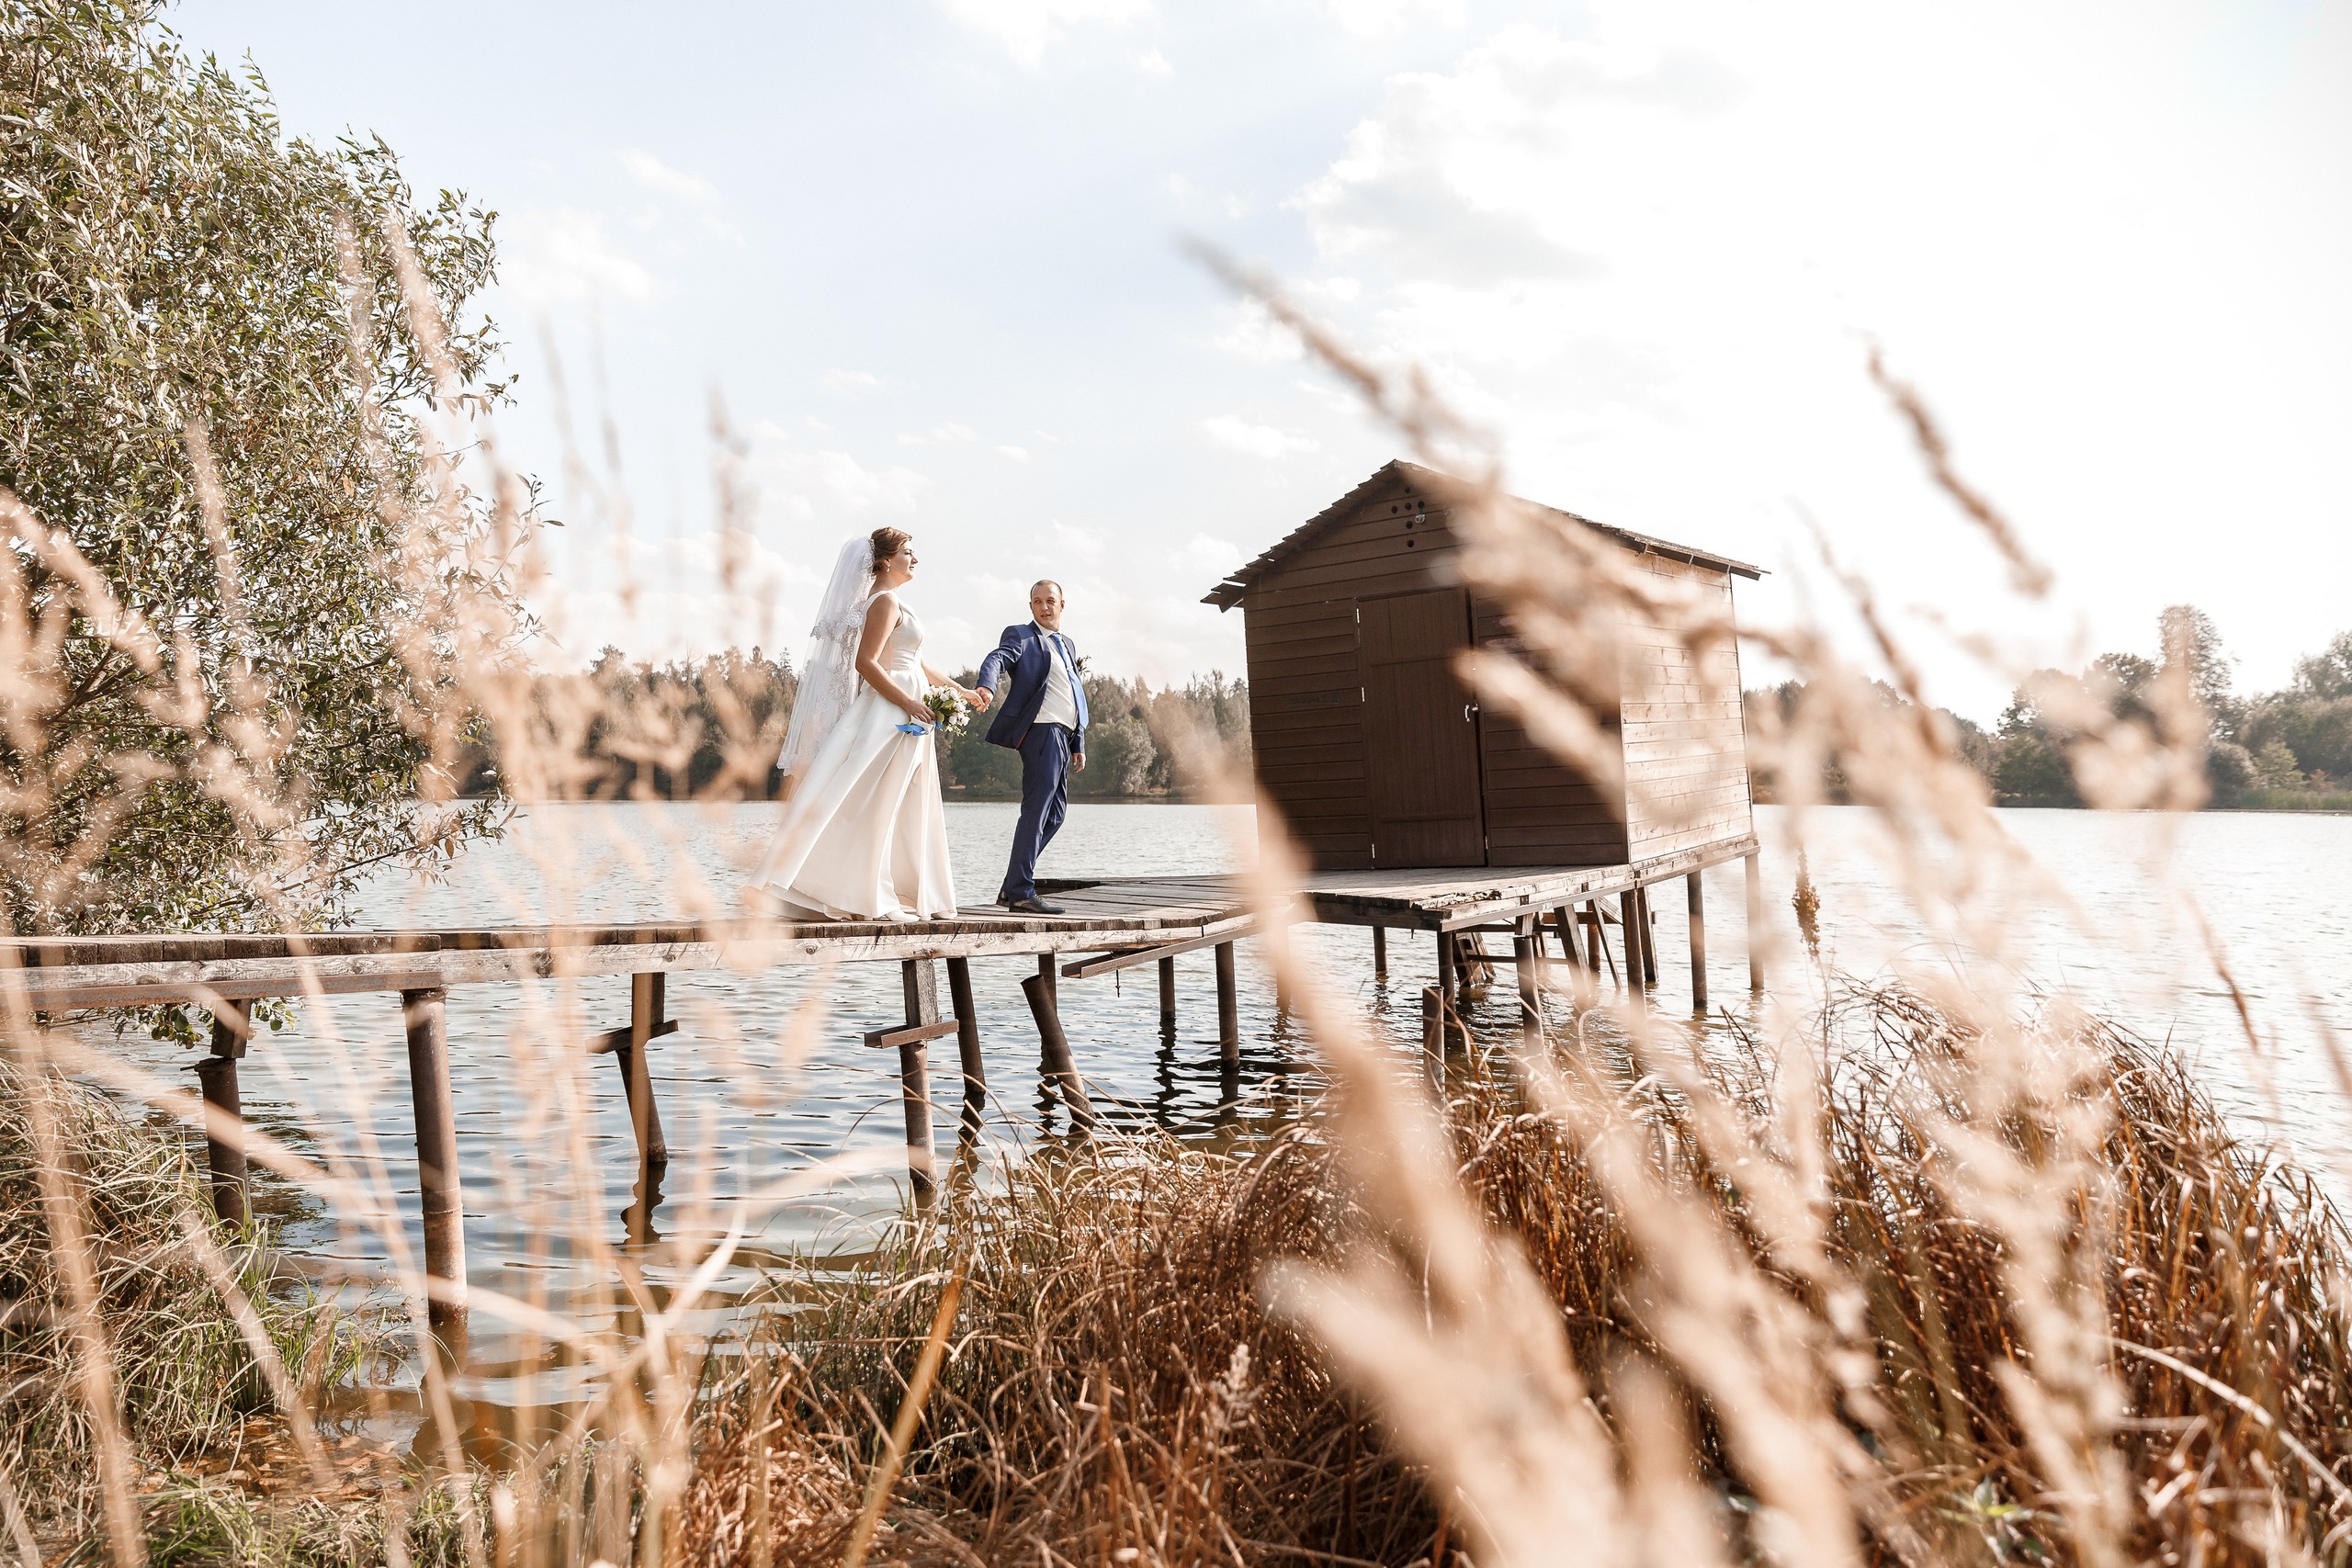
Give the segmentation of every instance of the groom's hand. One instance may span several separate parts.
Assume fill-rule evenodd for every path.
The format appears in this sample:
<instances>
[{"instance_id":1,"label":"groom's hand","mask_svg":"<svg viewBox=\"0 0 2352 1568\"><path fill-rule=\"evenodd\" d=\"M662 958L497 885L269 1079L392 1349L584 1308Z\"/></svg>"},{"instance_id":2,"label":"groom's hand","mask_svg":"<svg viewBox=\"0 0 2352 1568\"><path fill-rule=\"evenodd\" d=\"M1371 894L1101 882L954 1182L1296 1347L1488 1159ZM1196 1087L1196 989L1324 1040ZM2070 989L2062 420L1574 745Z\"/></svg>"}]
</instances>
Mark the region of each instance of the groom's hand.
<instances>
[{"instance_id":1,"label":"groom's hand","mask_svg":"<svg viewBox=\"0 0 2352 1568\"><path fill-rule=\"evenodd\" d=\"M1073 752L1071 760L1073 771L1082 773L1086 767L1085 756L1083 752Z\"/></svg>"}]
</instances>

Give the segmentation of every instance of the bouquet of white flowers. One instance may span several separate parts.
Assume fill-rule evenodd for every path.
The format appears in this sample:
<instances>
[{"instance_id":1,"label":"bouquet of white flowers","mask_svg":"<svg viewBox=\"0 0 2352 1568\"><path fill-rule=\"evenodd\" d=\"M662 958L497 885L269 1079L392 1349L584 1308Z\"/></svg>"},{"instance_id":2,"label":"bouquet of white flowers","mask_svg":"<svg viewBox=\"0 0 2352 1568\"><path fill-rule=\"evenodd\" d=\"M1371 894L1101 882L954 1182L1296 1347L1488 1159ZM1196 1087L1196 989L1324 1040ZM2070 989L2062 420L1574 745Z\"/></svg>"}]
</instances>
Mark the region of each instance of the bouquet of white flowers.
<instances>
[{"instance_id":1,"label":"bouquet of white flowers","mask_svg":"<svg viewBox=\"0 0 2352 1568\"><path fill-rule=\"evenodd\" d=\"M973 711L971 705L954 689L946 687L931 687L925 695L925 705L935 725L940 731L950 736L961 733L967 724Z\"/></svg>"}]
</instances>

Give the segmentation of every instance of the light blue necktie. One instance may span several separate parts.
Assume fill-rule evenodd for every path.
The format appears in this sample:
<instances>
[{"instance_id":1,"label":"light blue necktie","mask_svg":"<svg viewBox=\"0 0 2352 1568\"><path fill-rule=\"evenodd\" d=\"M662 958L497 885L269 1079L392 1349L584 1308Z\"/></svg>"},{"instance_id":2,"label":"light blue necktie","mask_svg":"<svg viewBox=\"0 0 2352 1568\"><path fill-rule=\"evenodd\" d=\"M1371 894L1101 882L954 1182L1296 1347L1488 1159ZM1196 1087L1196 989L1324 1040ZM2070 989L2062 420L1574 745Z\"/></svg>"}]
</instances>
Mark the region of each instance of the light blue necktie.
<instances>
[{"instance_id":1,"label":"light blue necktie","mask_svg":"<svg viewBox=\"0 0 2352 1568\"><path fill-rule=\"evenodd\" d=\"M1078 720L1077 728L1083 729L1086 718L1086 703L1081 681L1060 635L1057 632L1046 634L1049 641L1059 657L1071 687L1073 711Z\"/></svg>"}]
</instances>

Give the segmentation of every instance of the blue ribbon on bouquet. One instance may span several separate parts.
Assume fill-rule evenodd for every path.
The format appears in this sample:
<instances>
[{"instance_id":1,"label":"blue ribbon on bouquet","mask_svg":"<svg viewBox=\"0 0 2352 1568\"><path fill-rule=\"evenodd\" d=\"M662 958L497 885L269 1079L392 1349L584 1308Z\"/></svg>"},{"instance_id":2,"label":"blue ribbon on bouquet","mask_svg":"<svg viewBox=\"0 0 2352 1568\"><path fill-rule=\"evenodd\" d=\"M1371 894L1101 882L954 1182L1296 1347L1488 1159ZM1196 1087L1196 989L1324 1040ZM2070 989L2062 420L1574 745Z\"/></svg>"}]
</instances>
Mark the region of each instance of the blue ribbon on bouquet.
<instances>
[{"instance_id":1,"label":"blue ribbon on bouquet","mask_svg":"<svg viewBox=\"0 0 2352 1568\"><path fill-rule=\"evenodd\" d=\"M928 733L930 727L920 723L912 722L903 722L895 727L899 732L913 735L922 735Z\"/></svg>"}]
</instances>

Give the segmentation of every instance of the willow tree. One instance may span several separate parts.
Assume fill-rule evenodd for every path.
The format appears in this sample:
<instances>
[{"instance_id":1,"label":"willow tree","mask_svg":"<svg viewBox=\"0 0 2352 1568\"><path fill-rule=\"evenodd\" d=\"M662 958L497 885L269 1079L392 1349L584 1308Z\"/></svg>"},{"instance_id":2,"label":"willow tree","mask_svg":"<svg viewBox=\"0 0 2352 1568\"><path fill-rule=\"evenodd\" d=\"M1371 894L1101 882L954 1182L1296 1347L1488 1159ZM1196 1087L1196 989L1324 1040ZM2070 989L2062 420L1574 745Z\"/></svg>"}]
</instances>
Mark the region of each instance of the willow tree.
<instances>
[{"instance_id":1,"label":"willow tree","mask_svg":"<svg viewBox=\"0 0 2352 1568\"><path fill-rule=\"evenodd\" d=\"M452 412L478 413L503 398L493 331L467 303L492 277L492 215L447 191L421 210L381 141L283 141L262 81L189 56L138 0L0 0L0 898L18 932L228 928L336 919L368 867L440 854L498 823L497 802L456 800L450 766L472 727L460 668L522 633L512 546L526 509L467 493L434 436Z\"/></svg>"}]
</instances>

